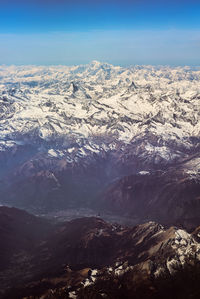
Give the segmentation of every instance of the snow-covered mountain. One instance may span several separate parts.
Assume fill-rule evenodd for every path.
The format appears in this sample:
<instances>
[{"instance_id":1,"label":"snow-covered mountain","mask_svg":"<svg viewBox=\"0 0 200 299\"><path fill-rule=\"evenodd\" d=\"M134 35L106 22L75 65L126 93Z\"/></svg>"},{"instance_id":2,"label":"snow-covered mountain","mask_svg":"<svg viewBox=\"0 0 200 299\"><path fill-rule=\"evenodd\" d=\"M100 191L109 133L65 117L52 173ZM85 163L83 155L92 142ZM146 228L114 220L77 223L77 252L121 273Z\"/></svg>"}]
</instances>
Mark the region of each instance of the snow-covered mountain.
<instances>
[{"instance_id":1,"label":"snow-covered mountain","mask_svg":"<svg viewBox=\"0 0 200 299\"><path fill-rule=\"evenodd\" d=\"M156 170L162 170L184 162L183 172L190 176L198 176L199 170L200 110L200 68L179 67L173 68L169 67L137 66L126 68L94 61L89 64L69 67L65 66L0 66L0 179L0 189L1 201L10 201L15 204L28 202L32 205L52 205L60 203L64 207L67 201L71 206L76 199L84 204L102 190L104 185L127 174L144 174ZM188 159L191 165L184 163ZM192 167L193 162L196 166Z\"/></svg>"},{"instance_id":2,"label":"snow-covered mountain","mask_svg":"<svg viewBox=\"0 0 200 299\"><path fill-rule=\"evenodd\" d=\"M47 147L49 156L61 157L65 155L70 156L76 151L76 155L85 155L89 152L97 152L102 149L108 150L116 147L117 142L121 141L126 144L143 136L151 134L159 139L155 145L147 140L144 144L144 150L151 154L155 152L164 159L172 159L180 154L179 151L172 155L169 149L169 143L175 143L178 147L191 148L190 138L199 138L200 129L199 114L200 88L199 84L200 76L200 70L193 70L188 67L181 68L157 67L149 66L124 68L94 61L91 64L71 67L60 66L48 67L25 66L17 67L13 66L0 68L0 110L1 114L0 125L0 139L1 151L16 144L20 144L36 142L40 143L61 140L58 146ZM97 145L93 139L97 136L113 136L112 143ZM88 139L79 151L71 146L70 138L80 143L82 139Z\"/></svg>"}]
</instances>

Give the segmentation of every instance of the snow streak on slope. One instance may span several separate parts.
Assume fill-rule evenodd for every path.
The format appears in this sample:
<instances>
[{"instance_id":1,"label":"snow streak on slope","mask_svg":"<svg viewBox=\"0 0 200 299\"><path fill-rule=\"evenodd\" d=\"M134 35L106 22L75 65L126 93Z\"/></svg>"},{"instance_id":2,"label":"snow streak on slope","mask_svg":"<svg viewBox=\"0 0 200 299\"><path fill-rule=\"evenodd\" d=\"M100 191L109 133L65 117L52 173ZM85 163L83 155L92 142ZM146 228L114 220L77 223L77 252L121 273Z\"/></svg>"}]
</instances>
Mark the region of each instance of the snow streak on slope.
<instances>
[{"instance_id":1,"label":"snow streak on slope","mask_svg":"<svg viewBox=\"0 0 200 299\"><path fill-rule=\"evenodd\" d=\"M53 146L47 146L48 155L55 157L62 157L65 153L70 154L74 150L72 146L74 141L80 143L81 150L80 155L85 155L89 152L99 152L99 144L93 140L96 136L110 137L108 144L101 144L106 151L115 148L116 142L120 141L126 144L142 138L147 135L156 136L156 144L151 140L147 140L143 145L143 150L147 153L152 154L156 153L164 159L173 159L179 152L174 153L172 158L169 147L173 144L179 147L192 148L191 137L199 138L200 129L200 111L199 107L200 95L199 81L200 77L200 69L193 70L188 67L181 68L157 67L147 66L124 68L94 61L90 64L71 67L64 66L40 67L33 66L9 67L4 66L0 67L0 149L4 150L11 147L15 144L34 143L47 143L53 141ZM88 138L93 141L89 144L79 141Z\"/></svg>"}]
</instances>

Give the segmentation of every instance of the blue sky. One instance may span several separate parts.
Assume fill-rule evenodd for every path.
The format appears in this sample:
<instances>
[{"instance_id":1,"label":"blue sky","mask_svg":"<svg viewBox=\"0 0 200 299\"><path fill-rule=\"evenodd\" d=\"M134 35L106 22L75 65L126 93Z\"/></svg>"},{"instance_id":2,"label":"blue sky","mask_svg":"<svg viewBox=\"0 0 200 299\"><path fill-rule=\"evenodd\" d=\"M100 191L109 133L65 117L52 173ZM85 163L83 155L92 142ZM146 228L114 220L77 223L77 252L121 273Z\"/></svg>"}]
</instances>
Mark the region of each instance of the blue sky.
<instances>
[{"instance_id":1,"label":"blue sky","mask_svg":"<svg viewBox=\"0 0 200 299\"><path fill-rule=\"evenodd\" d=\"M200 1L142 0L92 0L56 0L0 0L0 64L69 64L75 64L86 63L94 59L120 65L141 64L196 65L200 65Z\"/></svg>"}]
</instances>

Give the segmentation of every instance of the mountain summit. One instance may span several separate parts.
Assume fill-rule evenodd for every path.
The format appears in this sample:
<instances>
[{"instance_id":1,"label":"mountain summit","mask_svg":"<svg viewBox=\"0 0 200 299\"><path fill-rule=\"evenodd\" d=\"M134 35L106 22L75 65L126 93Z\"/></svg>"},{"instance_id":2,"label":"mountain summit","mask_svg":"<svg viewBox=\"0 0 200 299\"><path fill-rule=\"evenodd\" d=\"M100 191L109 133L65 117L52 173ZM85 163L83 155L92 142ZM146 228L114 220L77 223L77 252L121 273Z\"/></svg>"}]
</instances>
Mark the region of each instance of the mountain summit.
<instances>
[{"instance_id":1,"label":"mountain summit","mask_svg":"<svg viewBox=\"0 0 200 299\"><path fill-rule=\"evenodd\" d=\"M1 80L0 87L0 179L0 193L2 202L16 206L34 209L49 210L80 207L100 209L105 208L130 214L135 217L135 207L140 203L143 208L137 214L144 220L151 208L154 210L154 220L161 221L165 215L170 219L169 215L173 210L174 220L184 219L183 223L197 224L199 209L199 140L200 129L199 112L200 92L199 88L200 70L187 67L168 67L138 66L126 68L94 61L89 64L76 66L19 66L1 66L0 71ZM160 183L156 190L152 184L155 176ZM186 211L190 211L189 220ZM119 183L116 188L115 182Z\"/></svg>"}]
</instances>

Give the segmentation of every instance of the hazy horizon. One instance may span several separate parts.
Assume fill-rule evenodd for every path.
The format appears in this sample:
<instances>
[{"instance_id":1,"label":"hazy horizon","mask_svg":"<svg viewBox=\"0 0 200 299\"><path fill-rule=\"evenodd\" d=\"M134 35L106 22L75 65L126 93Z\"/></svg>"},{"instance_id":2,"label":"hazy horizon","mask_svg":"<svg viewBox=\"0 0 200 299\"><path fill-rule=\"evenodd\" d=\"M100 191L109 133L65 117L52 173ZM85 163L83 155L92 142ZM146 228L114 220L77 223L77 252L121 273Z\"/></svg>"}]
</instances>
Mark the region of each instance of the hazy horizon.
<instances>
[{"instance_id":1,"label":"hazy horizon","mask_svg":"<svg viewBox=\"0 0 200 299\"><path fill-rule=\"evenodd\" d=\"M115 1L75 1L77 2L60 0L24 1L2 0L0 4L0 64L13 65L64 65L85 64L93 60L104 61L116 65L126 66L131 65L147 65L196 66L200 64L200 21L199 17L200 5L197 1L167 1L167 2L155 0L148 1L144 0L140 1L119 0Z\"/></svg>"},{"instance_id":2,"label":"hazy horizon","mask_svg":"<svg viewBox=\"0 0 200 299\"><path fill-rule=\"evenodd\" d=\"M15 63L5 64L0 64L0 67L74 67L82 65L88 65L92 63L93 61L97 61L102 64L106 64L114 66L117 66L125 68L138 67L142 67L147 68L145 67L163 68L167 67L172 68L189 68L192 70L199 69L200 67L200 62L198 66L198 64L191 65L187 64L142 64L136 64L138 63L132 64L134 63L127 64L113 63L106 61L100 61L96 59L95 59L82 63L66 63L50 64L46 63L42 64L38 63L32 64L26 63L28 64L19 64Z\"/></svg>"}]
</instances>

